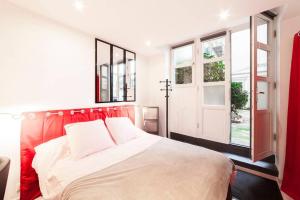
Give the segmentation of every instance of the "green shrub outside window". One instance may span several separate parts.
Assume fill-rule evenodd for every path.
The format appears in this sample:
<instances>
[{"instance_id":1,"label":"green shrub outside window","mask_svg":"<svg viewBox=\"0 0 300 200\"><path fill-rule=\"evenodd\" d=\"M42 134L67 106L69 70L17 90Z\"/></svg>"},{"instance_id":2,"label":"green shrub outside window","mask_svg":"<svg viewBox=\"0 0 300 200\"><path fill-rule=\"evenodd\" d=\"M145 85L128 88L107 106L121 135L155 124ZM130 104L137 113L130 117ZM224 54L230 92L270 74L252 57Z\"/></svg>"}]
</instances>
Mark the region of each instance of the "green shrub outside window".
<instances>
[{"instance_id":1,"label":"green shrub outside window","mask_svg":"<svg viewBox=\"0 0 300 200\"><path fill-rule=\"evenodd\" d=\"M209 63L204 64L204 82L210 82L225 81L225 66L224 61L219 61L215 62Z\"/></svg>"},{"instance_id":2,"label":"green shrub outside window","mask_svg":"<svg viewBox=\"0 0 300 200\"><path fill-rule=\"evenodd\" d=\"M176 68L175 71L175 76L176 84L187 84L192 83L192 68L191 66L187 66L187 67Z\"/></svg>"}]
</instances>

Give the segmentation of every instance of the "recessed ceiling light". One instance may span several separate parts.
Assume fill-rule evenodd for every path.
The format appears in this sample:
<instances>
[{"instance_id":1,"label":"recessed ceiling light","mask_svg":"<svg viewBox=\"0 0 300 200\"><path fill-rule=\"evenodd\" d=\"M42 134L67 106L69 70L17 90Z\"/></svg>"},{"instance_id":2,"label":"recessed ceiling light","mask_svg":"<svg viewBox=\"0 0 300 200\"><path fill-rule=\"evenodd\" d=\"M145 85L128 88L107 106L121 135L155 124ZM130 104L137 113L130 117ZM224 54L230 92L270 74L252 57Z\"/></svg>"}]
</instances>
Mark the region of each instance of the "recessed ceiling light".
<instances>
[{"instance_id":1,"label":"recessed ceiling light","mask_svg":"<svg viewBox=\"0 0 300 200\"><path fill-rule=\"evenodd\" d=\"M230 10L224 10L220 12L219 17L221 20L225 20L230 16L229 11Z\"/></svg>"},{"instance_id":2,"label":"recessed ceiling light","mask_svg":"<svg viewBox=\"0 0 300 200\"><path fill-rule=\"evenodd\" d=\"M146 46L151 46L151 41L147 41L145 42Z\"/></svg>"},{"instance_id":3,"label":"recessed ceiling light","mask_svg":"<svg viewBox=\"0 0 300 200\"><path fill-rule=\"evenodd\" d=\"M74 3L74 7L79 11L83 11L84 5L83 1L79 0L76 0Z\"/></svg>"}]
</instances>

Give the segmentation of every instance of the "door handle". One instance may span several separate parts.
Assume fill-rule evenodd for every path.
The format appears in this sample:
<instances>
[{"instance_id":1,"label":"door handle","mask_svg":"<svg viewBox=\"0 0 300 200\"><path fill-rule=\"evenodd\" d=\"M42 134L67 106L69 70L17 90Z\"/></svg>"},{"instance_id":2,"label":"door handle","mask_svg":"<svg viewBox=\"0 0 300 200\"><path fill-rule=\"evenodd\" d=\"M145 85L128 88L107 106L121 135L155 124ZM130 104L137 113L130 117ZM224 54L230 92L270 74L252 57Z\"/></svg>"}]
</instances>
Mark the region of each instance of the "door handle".
<instances>
[{"instance_id":1,"label":"door handle","mask_svg":"<svg viewBox=\"0 0 300 200\"><path fill-rule=\"evenodd\" d=\"M256 94L265 94L265 92L259 92Z\"/></svg>"}]
</instances>

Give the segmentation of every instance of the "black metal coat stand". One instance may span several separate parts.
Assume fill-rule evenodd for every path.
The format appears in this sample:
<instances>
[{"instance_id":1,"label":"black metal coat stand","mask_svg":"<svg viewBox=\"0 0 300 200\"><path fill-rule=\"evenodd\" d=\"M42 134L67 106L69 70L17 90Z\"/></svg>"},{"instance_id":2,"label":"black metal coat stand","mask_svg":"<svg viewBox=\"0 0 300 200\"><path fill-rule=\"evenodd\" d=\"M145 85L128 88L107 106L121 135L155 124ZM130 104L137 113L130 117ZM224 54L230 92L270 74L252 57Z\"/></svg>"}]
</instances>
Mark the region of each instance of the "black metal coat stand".
<instances>
[{"instance_id":1,"label":"black metal coat stand","mask_svg":"<svg viewBox=\"0 0 300 200\"><path fill-rule=\"evenodd\" d=\"M168 124L168 109L169 111L168 107L169 91L172 91L171 87L170 89L171 83L171 81L170 81L167 79L163 81L160 81L160 83L165 83L165 88L159 90L162 91L166 91L166 96L165 94L166 102L166 135L167 139L169 137Z\"/></svg>"}]
</instances>

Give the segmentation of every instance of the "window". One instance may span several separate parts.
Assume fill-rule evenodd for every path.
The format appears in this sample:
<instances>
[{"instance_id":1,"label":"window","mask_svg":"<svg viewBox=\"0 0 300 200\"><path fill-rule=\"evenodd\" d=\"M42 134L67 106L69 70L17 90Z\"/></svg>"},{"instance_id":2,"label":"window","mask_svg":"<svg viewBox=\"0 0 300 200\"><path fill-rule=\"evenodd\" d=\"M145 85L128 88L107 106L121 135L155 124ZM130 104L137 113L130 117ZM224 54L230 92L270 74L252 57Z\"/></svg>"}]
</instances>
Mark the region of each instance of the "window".
<instances>
[{"instance_id":1,"label":"window","mask_svg":"<svg viewBox=\"0 0 300 200\"><path fill-rule=\"evenodd\" d=\"M268 82L266 81L257 81L257 91L259 91L258 95L257 96L257 110L267 110L268 108Z\"/></svg>"},{"instance_id":2,"label":"window","mask_svg":"<svg viewBox=\"0 0 300 200\"><path fill-rule=\"evenodd\" d=\"M182 46L173 49L173 57L172 61L174 69L175 77L175 84L177 85L192 84L193 80L193 44L194 43Z\"/></svg>"},{"instance_id":3,"label":"window","mask_svg":"<svg viewBox=\"0 0 300 200\"><path fill-rule=\"evenodd\" d=\"M101 90L100 88L101 93L101 97L102 101L109 101L109 81L108 83L109 77L109 66L106 64L104 64L100 66L100 76L101 74L100 84ZM98 69L99 71L99 68Z\"/></svg>"},{"instance_id":4,"label":"window","mask_svg":"<svg viewBox=\"0 0 300 200\"><path fill-rule=\"evenodd\" d=\"M203 71L203 96L205 105L214 105L218 106L221 105L225 105L225 35L217 37L211 38L207 40L202 41L202 49Z\"/></svg>"},{"instance_id":5,"label":"window","mask_svg":"<svg viewBox=\"0 0 300 200\"><path fill-rule=\"evenodd\" d=\"M114 45L96 38L95 41L95 45L96 49L95 53L96 73L95 80L96 84L95 90L96 98L96 103L119 102L129 102L135 101L136 93L136 55L135 53L120 47Z\"/></svg>"},{"instance_id":6,"label":"window","mask_svg":"<svg viewBox=\"0 0 300 200\"><path fill-rule=\"evenodd\" d=\"M204 104L209 105L224 105L225 103L225 93L224 86L220 85L221 86L205 86L204 89Z\"/></svg>"},{"instance_id":7,"label":"window","mask_svg":"<svg viewBox=\"0 0 300 200\"><path fill-rule=\"evenodd\" d=\"M202 137L215 141L228 143L229 138L226 134L229 129L229 118L228 114L230 110L230 101L228 92L230 85L228 75L230 71L230 66L228 62L228 54L231 53L227 50L229 38L227 31L216 33L208 36L200 38L200 48L201 50L198 55L200 60L199 75L200 84L199 91L200 98L199 99L201 107L200 108L200 114L201 120L199 123L202 128Z\"/></svg>"},{"instance_id":8,"label":"window","mask_svg":"<svg viewBox=\"0 0 300 200\"><path fill-rule=\"evenodd\" d=\"M125 85L125 73L124 54L123 56L124 50L117 47L113 47L113 90L113 101L124 101L125 97L124 91Z\"/></svg>"},{"instance_id":9,"label":"window","mask_svg":"<svg viewBox=\"0 0 300 200\"><path fill-rule=\"evenodd\" d=\"M268 44L268 36L269 22L267 20L260 18L258 18L257 21L257 41L263 44Z\"/></svg>"},{"instance_id":10,"label":"window","mask_svg":"<svg viewBox=\"0 0 300 200\"><path fill-rule=\"evenodd\" d=\"M106 43L102 42L98 43L97 44L97 52L102 52L97 55L97 66L96 71L97 69L96 88L96 101L99 102L109 102L110 100L110 45Z\"/></svg>"},{"instance_id":11,"label":"window","mask_svg":"<svg viewBox=\"0 0 300 200\"><path fill-rule=\"evenodd\" d=\"M203 52L204 68L203 76L204 82L210 82L225 81L225 68L224 59L225 37L221 37L221 38L212 39L208 41L203 42Z\"/></svg>"},{"instance_id":12,"label":"window","mask_svg":"<svg viewBox=\"0 0 300 200\"><path fill-rule=\"evenodd\" d=\"M268 73L267 74L268 69L267 71L268 63L268 52L266 50L258 49L257 50L257 75L263 77L267 77Z\"/></svg>"},{"instance_id":13,"label":"window","mask_svg":"<svg viewBox=\"0 0 300 200\"><path fill-rule=\"evenodd\" d=\"M225 66L224 61L216 61L218 62L213 62L205 63L204 66L204 82L210 82L225 81Z\"/></svg>"},{"instance_id":14,"label":"window","mask_svg":"<svg viewBox=\"0 0 300 200\"><path fill-rule=\"evenodd\" d=\"M135 79L136 75L135 68L135 54L132 53L127 51L126 54L126 84L127 89L126 91L127 101L134 101L135 99Z\"/></svg>"}]
</instances>

